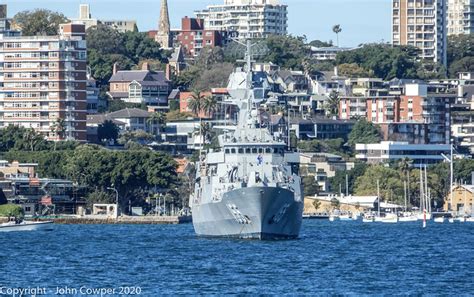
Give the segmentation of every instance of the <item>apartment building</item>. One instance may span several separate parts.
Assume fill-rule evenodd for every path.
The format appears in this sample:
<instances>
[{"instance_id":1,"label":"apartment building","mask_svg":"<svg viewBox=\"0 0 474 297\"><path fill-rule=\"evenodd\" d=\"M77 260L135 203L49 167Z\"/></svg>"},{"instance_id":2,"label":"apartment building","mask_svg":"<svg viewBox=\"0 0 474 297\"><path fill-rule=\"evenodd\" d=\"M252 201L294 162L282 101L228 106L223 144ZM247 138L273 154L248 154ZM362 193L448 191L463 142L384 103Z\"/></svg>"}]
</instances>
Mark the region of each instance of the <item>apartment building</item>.
<instances>
[{"instance_id":1,"label":"apartment building","mask_svg":"<svg viewBox=\"0 0 474 297\"><path fill-rule=\"evenodd\" d=\"M348 120L356 118L366 118L368 121L379 124L380 123L395 122L399 121L399 109L400 101L399 97L395 96L344 96L346 97L341 97L339 111L339 118L341 119Z\"/></svg>"},{"instance_id":2,"label":"apartment building","mask_svg":"<svg viewBox=\"0 0 474 297\"><path fill-rule=\"evenodd\" d=\"M419 168L428 165L439 163L444 161L442 154L448 155L450 151L450 145L446 144L410 144L407 142L386 142L384 141L380 143L366 144L356 144L356 159L371 164L387 163L406 158L413 160L413 166Z\"/></svg>"},{"instance_id":3,"label":"apartment building","mask_svg":"<svg viewBox=\"0 0 474 297\"><path fill-rule=\"evenodd\" d=\"M134 31L137 27L137 22L134 20L99 20L92 17L90 8L90 4L80 4L79 11L79 18L72 18L71 21L75 24L81 24L85 25L86 30L99 24L105 25L115 29L123 33L129 31Z\"/></svg>"},{"instance_id":4,"label":"apartment building","mask_svg":"<svg viewBox=\"0 0 474 297\"><path fill-rule=\"evenodd\" d=\"M449 36L454 35L465 34L469 34L474 33L474 0L448 0L447 23L447 33Z\"/></svg>"},{"instance_id":5,"label":"apartment building","mask_svg":"<svg viewBox=\"0 0 474 297\"><path fill-rule=\"evenodd\" d=\"M76 24L61 24L59 36L9 37L0 37L0 129L9 125L16 125L31 128L42 134L49 140L69 140L86 141L86 53L85 26Z\"/></svg>"},{"instance_id":6,"label":"apartment building","mask_svg":"<svg viewBox=\"0 0 474 297\"><path fill-rule=\"evenodd\" d=\"M210 47L223 46L223 41L227 33L215 30L209 30L205 29L203 20L195 18L183 17L182 22L181 30L177 32L176 39L176 43L180 45L184 50L184 51L187 56L194 57L199 55L203 47Z\"/></svg>"},{"instance_id":7,"label":"apartment building","mask_svg":"<svg viewBox=\"0 0 474 297\"><path fill-rule=\"evenodd\" d=\"M405 87L405 93L400 98L400 122L415 122L428 124L427 137L430 143L450 143L451 129L451 114L450 116L451 105L457 96L444 86L439 85L421 84L407 84Z\"/></svg>"},{"instance_id":8,"label":"apartment building","mask_svg":"<svg viewBox=\"0 0 474 297\"><path fill-rule=\"evenodd\" d=\"M287 5L280 4L280 0L224 0L224 4L218 5L209 5L207 9L195 12L197 18L204 19L204 27L209 30L233 32L237 33L239 39L258 38L264 38L270 35L283 35L287 33L288 19Z\"/></svg>"},{"instance_id":9,"label":"apartment building","mask_svg":"<svg viewBox=\"0 0 474 297\"><path fill-rule=\"evenodd\" d=\"M447 66L447 33L446 24L447 20L446 15L447 13L446 0L392 0L392 41L393 45L409 45L414 46L420 49L420 59L431 61Z\"/></svg>"}]
</instances>

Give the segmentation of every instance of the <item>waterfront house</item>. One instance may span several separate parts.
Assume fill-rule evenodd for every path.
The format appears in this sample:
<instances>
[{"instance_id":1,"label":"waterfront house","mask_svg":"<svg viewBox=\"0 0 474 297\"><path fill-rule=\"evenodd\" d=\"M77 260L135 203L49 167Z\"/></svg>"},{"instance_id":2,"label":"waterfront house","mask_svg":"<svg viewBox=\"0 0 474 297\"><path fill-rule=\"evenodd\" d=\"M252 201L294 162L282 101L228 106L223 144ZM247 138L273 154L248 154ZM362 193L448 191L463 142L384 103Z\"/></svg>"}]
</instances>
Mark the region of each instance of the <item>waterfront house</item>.
<instances>
[{"instance_id":1,"label":"waterfront house","mask_svg":"<svg viewBox=\"0 0 474 297\"><path fill-rule=\"evenodd\" d=\"M472 216L474 209L474 185L456 185L453 189L452 204L451 209L456 215L463 216ZM449 205L451 202L450 195L448 192L443 208L446 212L449 210Z\"/></svg>"}]
</instances>

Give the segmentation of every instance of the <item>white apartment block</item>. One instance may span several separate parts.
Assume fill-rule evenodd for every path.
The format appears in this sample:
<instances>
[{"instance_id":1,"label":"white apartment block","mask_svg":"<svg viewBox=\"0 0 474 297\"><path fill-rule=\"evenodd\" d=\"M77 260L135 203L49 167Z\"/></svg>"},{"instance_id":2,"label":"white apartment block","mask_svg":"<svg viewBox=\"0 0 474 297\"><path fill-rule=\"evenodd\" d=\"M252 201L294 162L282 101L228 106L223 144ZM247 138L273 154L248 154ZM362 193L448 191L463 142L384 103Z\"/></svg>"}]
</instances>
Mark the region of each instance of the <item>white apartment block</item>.
<instances>
[{"instance_id":1,"label":"white apartment block","mask_svg":"<svg viewBox=\"0 0 474 297\"><path fill-rule=\"evenodd\" d=\"M447 32L446 25L447 19L446 15L447 13L446 0L392 0L392 41L393 45L409 45L417 47L421 50L420 59L425 60L432 61L440 64L447 65Z\"/></svg>"},{"instance_id":2,"label":"white apartment block","mask_svg":"<svg viewBox=\"0 0 474 297\"><path fill-rule=\"evenodd\" d=\"M11 125L15 125L33 129L42 134L49 140L69 140L86 141L86 46L84 25L64 24L60 26L60 36L32 36L0 37L0 129Z\"/></svg>"},{"instance_id":3,"label":"white apartment block","mask_svg":"<svg viewBox=\"0 0 474 297\"><path fill-rule=\"evenodd\" d=\"M448 155L450 151L450 144L410 144L407 142L386 142L384 141L380 143L366 144L356 144L356 158L357 160L371 164L387 163L406 158L413 160L413 166L419 168L425 165L430 165L442 162L445 160L442 154Z\"/></svg>"},{"instance_id":4,"label":"white apartment block","mask_svg":"<svg viewBox=\"0 0 474 297\"><path fill-rule=\"evenodd\" d=\"M197 18L204 19L204 27L208 30L214 30L232 32L238 33L238 39L259 38L264 38L270 35L283 35L287 34L287 23L288 19L287 12L287 5L280 4L279 0L224 0L224 5L210 5L204 10L195 12Z\"/></svg>"},{"instance_id":5,"label":"white apartment block","mask_svg":"<svg viewBox=\"0 0 474 297\"><path fill-rule=\"evenodd\" d=\"M450 35L469 34L474 33L474 0L448 0L448 8L447 19L448 17L447 26L448 30L447 34Z\"/></svg>"}]
</instances>

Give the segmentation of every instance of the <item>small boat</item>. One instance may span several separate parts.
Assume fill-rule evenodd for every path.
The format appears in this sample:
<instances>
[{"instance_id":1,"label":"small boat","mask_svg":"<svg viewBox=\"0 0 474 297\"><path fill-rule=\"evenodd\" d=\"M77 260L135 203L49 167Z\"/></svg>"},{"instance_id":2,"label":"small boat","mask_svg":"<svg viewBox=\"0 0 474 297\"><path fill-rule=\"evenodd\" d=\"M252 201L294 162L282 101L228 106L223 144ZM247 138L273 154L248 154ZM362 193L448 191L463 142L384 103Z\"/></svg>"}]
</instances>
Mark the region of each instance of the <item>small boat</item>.
<instances>
[{"instance_id":1,"label":"small boat","mask_svg":"<svg viewBox=\"0 0 474 297\"><path fill-rule=\"evenodd\" d=\"M445 222L445 218L444 216L442 217L438 217L434 218L434 222L437 223L443 223Z\"/></svg>"},{"instance_id":2,"label":"small boat","mask_svg":"<svg viewBox=\"0 0 474 297\"><path fill-rule=\"evenodd\" d=\"M464 217L458 217L454 218L454 221L462 223L465 223L466 222L466 218Z\"/></svg>"},{"instance_id":3,"label":"small boat","mask_svg":"<svg viewBox=\"0 0 474 297\"><path fill-rule=\"evenodd\" d=\"M330 215L329 217L329 221L333 222L338 219L339 219L339 217L334 215Z\"/></svg>"},{"instance_id":4,"label":"small boat","mask_svg":"<svg viewBox=\"0 0 474 297\"><path fill-rule=\"evenodd\" d=\"M465 219L465 222L474 222L474 217L469 217Z\"/></svg>"},{"instance_id":5,"label":"small boat","mask_svg":"<svg viewBox=\"0 0 474 297\"><path fill-rule=\"evenodd\" d=\"M347 214L344 214L339 216L339 220L344 221L352 221L352 219L351 215Z\"/></svg>"},{"instance_id":6,"label":"small boat","mask_svg":"<svg viewBox=\"0 0 474 297\"><path fill-rule=\"evenodd\" d=\"M51 221L40 222L32 221L20 221L15 219L11 219L10 221L6 223L0 224L0 232L24 231L26 231L45 230L51 228L53 222Z\"/></svg>"},{"instance_id":7,"label":"small boat","mask_svg":"<svg viewBox=\"0 0 474 297\"><path fill-rule=\"evenodd\" d=\"M424 218L424 216L423 211L422 213L418 213L417 216L418 220L423 220ZM431 220L432 217L430 213L426 213L426 220Z\"/></svg>"},{"instance_id":8,"label":"small boat","mask_svg":"<svg viewBox=\"0 0 474 297\"><path fill-rule=\"evenodd\" d=\"M382 223L398 223L398 216L396 215L390 215L388 216L382 217L381 220Z\"/></svg>"},{"instance_id":9,"label":"small boat","mask_svg":"<svg viewBox=\"0 0 474 297\"><path fill-rule=\"evenodd\" d=\"M369 214L366 214L362 216L362 222L365 223L370 223L374 222L374 216Z\"/></svg>"},{"instance_id":10,"label":"small boat","mask_svg":"<svg viewBox=\"0 0 474 297\"><path fill-rule=\"evenodd\" d=\"M305 213L307 214L303 214L303 219L327 219L329 218L329 214L325 213Z\"/></svg>"},{"instance_id":11,"label":"small boat","mask_svg":"<svg viewBox=\"0 0 474 297\"><path fill-rule=\"evenodd\" d=\"M399 222L413 222L418 221L418 217L414 215L411 215L407 216L401 216L398 218Z\"/></svg>"},{"instance_id":12,"label":"small boat","mask_svg":"<svg viewBox=\"0 0 474 297\"><path fill-rule=\"evenodd\" d=\"M450 223L454 223L454 217L453 219L452 217L448 219L449 224Z\"/></svg>"}]
</instances>

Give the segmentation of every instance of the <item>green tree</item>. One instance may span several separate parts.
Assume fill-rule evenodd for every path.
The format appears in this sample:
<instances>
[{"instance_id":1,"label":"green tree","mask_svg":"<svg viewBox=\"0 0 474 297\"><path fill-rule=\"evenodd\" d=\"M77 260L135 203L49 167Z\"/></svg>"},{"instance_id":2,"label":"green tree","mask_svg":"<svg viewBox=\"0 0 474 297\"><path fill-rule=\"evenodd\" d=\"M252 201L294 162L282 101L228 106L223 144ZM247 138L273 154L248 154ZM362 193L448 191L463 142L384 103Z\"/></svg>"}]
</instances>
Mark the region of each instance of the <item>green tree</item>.
<instances>
[{"instance_id":1,"label":"green tree","mask_svg":"<svg viewBox=\"0 0 474 297\"><path fill-rule=\"evenodd\" d=\"M23 218L24 216L24 212L21 206L12 204L3 204L5 205L0 205L0 217L8 217Z\"/></svg>"},{"instance_id":2,"label":"green tree","mask_svg":"<svg viewBox=\"0 0 474 297\"><path fill-rule=\"evenodd\" d=\"M327 100L325 107L327 115L334 116L338 115L339 111L339 107L340 101L339 95L337 91L332 91L328 97Z\"/></svg>"},{"instance_id":3,"label":"green tree","mask_svg":"<svg viewBox=\"0 0 474 297\"><path fill-rule=\"evenodd\" d=\"M99 141L107 141L111 140L116 141L119 135L120 129L114 122L110 120L107 120L103 123L98 125L97 132Z\"/></svg>"},{"instance_id":4,"label":"green tree","mask_svg":"<svg viewBox=\"0 0 474 297\"><path fill-rule=\"evenodd\" d=\"M345 64L340 64L338 67L338 71L341 76L350 77L348 78L367 77L372 77L373 75L369 70L365 69L357 64L355 63L343 63Z\"/></svg>"},{"instance_id":5,"label":"green tree","mask_svg":"<svg viewBox=\"0 0 474 297\"><path fill-rule=\"evenodd\" d=\"M303 70L303 59L309 55L309 49L305 43L304 37L282 36L278 35L274 35L269 37L264 41L266 46L268 49L267 54L261 59L266 62L271 62L284 68L288 69L299 70Z\"/></svg>"},{"instance_id":6,"label":"green tree","mask_svg":"<svg viewBox=\"0 0 474 297\"><path fill-rule=\"evenodd\" d=\"M319 40L314 40L308 43L310 44L308 45L313 46L319 48L327 47L331 47L333 46L332 41L326 42Z\"/></svg>"},{"instance_id":7,"label":"green tree","mask_svg":"<svg viewBox=\"0 0 474 297\"><path fill-rule=\"evenodd\" d=\"M419 49L408 46L393 46L386 44L367 44L357 49L338 53L335 64L339 65L340 73L343 74L343 70L351 75L358 76L366 76L382 78L386 80L390 80L394 78L410 78L414 79L418 78L418 70L423 67L423 62L418 62L418 57Z\"/></svg>"},{"instance_id":8,"label":"green tree","mask_svg":"<svg viewBox=\"0 0 474 297\"><path fill-rule=\"evenodd\" d=\"M348 142L350 146L355 147L355 144L360 143L358 144L379 143L381 140L381 132L377 126L370 122L364 119L360 119L354 126L350 134L349 135Z\"/></svg>"},{"instance_id":9,"label":"green tree","mask_svg":"<svg viewBox=\"0 0 474 297\"><path fill-rule=\"evenodd\" d=\"M214 64L212 68L208 69L201 70L194 72L197 74L194 78L191 84L193 89L204 91L209 91L213 88L218 88L226 86L230 75L234 69L234 65L229 63L220 63L218 64Z\"/></svg>"},{"instance_id":10,"label":"green tree","mask_svg":"<svg viewBox=\"0 0 474 297\"><path fill-rule=\"evenodd\" d=\"M13 21L20 27L23 35L25 36L48 35L59 35L59 25L70 21L62 14L45 9L37 9L32 11L23 11L18 13L13 17Z\"/></svg>"},{"instance_id":11,"label":"green tree","mask_svg":"<svg viewBox=\"0 0 474 297\"><path fill-rule=\"evenodd\" d=\"M403 203L404 192L403 183L400 174L397 170L381 165L377 165L368 167L363 175L357 178L355 182L355 194L363 196L372 195L372 196L377 194L377 185L376 181L379 180L380 188L380 194L384 201L392 201L400 203Z\"/></svg>"},{"instance_id":12,"label":"green tree","mask_svg":"<svg viewBox=\"0 0 474 297\"><path fill-rule=\"evenodd\" d=\"M321 205L321 202L318 200L314 200L312 204L316 211L318 210Z\"/></svg>"},{"instance_id":13,"label":"green tree","mask_svg":"<svg viewBox=\"0 0 474 297\"><path fill-rule=\"evenodd\" d=\"M333 192L341 188L342 193L346 193L346 174L348 181L348 193L355 193L355 183L357 179L364 174L368 167L367 163L356 163L353 169L346 171L336 171L335 176L329 179L330 185Z\"/></svg>"},{"instance_id":14,"label":"green tree","mask_svg":"<svg viewBox=\"0 0 474 297\"><path fill-rule=\"evenodd\" d=\"M305 176L302 181L303 183L303 187L305 196L313 196L318 194L319 192L319 186L314 176Z\"/></svg>"},{"instance_id":15,"label":"green tree","mask_svg":"<svg viewBox=\"0 0 474 297\"><path fill-rule=\"evenodd\" d=\"M456 77L458 73L463 72L474 72L474 56L467 56L469 57L464 57L458 60L452 62L452 63L449 68L449 72L451 75L451 77Z\"/></svg>"}]
</instances>

